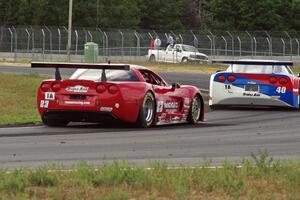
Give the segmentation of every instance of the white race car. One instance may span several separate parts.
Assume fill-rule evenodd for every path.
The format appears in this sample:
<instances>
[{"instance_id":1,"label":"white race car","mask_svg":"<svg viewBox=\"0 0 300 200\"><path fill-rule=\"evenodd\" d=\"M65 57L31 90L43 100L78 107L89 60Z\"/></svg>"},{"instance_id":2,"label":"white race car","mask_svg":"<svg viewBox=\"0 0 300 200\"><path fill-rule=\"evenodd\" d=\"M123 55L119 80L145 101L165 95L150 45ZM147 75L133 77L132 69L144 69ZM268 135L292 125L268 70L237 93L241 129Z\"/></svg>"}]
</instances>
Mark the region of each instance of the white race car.
<instances>
[{"instance_id":1,"label":"white race car","mask_svg":"<svg viewBox=\"0 0 300 200\"><path fill-rule=\"evenodd\" d=\"M219 106L250 106L287 107L295 109L299 109L299 77L295 76L290 68L293 64L292 62L282 61L256 60L240 60L236 61L213 61L214 63L229 64L228 70L218 72L212 75L210 79L210 86L209 105L211 108L215 108Z\"/></svg>"}]
</instances>

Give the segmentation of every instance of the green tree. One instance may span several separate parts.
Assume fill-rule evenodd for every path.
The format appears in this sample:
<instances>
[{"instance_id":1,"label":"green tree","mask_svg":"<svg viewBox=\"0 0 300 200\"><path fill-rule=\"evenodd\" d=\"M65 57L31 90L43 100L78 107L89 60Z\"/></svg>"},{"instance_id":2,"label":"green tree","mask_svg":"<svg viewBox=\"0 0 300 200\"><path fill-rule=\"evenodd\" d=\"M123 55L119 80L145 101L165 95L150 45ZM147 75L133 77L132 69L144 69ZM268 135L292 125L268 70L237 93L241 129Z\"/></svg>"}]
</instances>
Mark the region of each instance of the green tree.
<instances>
[{"instance_id":1,"label":"green tree","mask_svg":"<svg viewBox=\"0 0 300 200\"><path fill-rule=\"evenodd\" d=\"M183 29L184 27L180 19L182 19L181 18L183 14L183 9L184 1L182 0L153 0L151 1L143 1L143 3L141 6L142 13L142 17L141 22L142 20L141 28L148 29Z\"/></svg>"}]
</instances>

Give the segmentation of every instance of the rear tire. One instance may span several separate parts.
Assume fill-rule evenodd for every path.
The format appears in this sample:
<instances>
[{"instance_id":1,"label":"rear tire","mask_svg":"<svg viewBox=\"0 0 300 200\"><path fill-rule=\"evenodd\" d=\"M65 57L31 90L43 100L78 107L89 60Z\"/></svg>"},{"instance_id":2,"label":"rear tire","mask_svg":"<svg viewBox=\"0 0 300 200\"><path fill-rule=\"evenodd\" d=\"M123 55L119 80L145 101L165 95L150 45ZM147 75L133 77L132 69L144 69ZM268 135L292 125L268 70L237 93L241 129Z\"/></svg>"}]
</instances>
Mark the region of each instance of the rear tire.
<instances>
[{"instance_id":1,"label":"rear tire","mask_svg":"<svg viewBox=\"0 0 300 200\"><path fill-rule=\"evenodd\" d=\"M202 108L203 110L202 105L201 98L199 94L195 95L192 101L192 104L191 104L188 116L188 122L191 124L195 124L200 120L201 114Z\"/></svg>"},{"instance_id":2,"label":"rear tire","mask_svg":"<svg viewBox=\"0 0 300 200\"><path fill-rule=\"evenodd\" d=\"M54 127L63 127L67 126L69 122L65 120L59 120L55 119L57 120L53 119L48 119L44 117L42 117L42 121L44 125Z\"/></svg>"},{"instance_id":3,"label":"rear tire","mask_svg":"<svg viewBox=\"0 0 300 200\"><path fill-rule=\"evenodd\" d=\"M155 55L152 54L149 59L150 62L155 62L156 60Z\"/></svg>"},{"instance_id":4,"label":"rear tire","mask_svg":"<svg viewBox=\"0 0 300 200\"><path fill-rule=\"evenodd\" d=\"M147 128L151 126L154 120L155 116L155 102L153 94L151 92L147 92L145 96L140 109L139 114L137 121L137 125L140 127L142 127Z\"/></svg>"},{"instance_id":5,"label":"rear tire","mask_svg":"<svg viewBox=\"0 0 300 200\"><path fill-rule=\"evenodd\" d=\"M188 58L184 57L184 59L183 57L181 62L183 63L187 63L188 62Z\"/></svg>"}]
</instances>

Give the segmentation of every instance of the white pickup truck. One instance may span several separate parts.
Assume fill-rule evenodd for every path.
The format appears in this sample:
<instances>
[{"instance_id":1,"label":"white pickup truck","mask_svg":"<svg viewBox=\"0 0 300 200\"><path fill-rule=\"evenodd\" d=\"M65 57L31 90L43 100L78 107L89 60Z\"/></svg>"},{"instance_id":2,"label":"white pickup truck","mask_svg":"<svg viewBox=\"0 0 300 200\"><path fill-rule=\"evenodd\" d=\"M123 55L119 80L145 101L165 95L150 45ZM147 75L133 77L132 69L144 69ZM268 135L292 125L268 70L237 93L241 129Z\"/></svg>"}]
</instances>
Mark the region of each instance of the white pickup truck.
<instances>
[{"instance_id":1,"label":"white pickup truck","mask_svg":"<svg viewBox=\"0 0 300 200\"><path fill-rule=\"evenodd\" d=\"M169 62L173 63L188 62L208 62L208 56L204 54L199 52L198 49L192 46L183 44L175 44L174 47L173 47L169 45L166 50L162 50L150 49L149 48L147 57L149 61L154 62L156 61L161 62Z\"/></svg>"}]
</instances>

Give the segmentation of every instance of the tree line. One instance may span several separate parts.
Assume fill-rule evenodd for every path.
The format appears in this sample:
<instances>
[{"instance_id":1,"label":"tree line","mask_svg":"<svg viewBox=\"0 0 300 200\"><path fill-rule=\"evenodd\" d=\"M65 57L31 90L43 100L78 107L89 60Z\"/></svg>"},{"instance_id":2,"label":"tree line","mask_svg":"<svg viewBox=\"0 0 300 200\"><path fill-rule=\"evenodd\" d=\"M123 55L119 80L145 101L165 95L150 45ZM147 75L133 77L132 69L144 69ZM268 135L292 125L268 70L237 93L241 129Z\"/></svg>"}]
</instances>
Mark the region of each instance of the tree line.
<instances>
[{"instance_id":1,"label":"tree line","mask_svg":"<svg viewBox=\"0 0 300 200\"><path fill-rule=\"evenodd\" d=\"M191 29L237 30L300 30L300 0L153 0L149 1L141 0L73 0L73 26L90 27L140 29L166 29L170 30ZM68 0L0 0L0 25L43 25L54 26L67 25L68 21Z\"/></svg>"}]
</instances>

